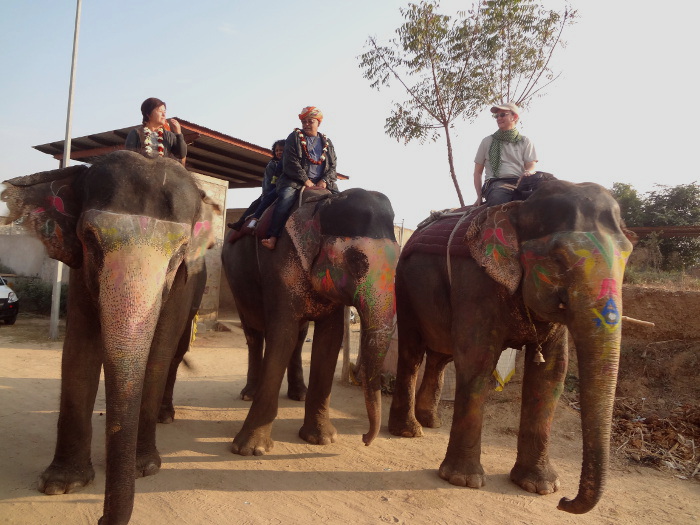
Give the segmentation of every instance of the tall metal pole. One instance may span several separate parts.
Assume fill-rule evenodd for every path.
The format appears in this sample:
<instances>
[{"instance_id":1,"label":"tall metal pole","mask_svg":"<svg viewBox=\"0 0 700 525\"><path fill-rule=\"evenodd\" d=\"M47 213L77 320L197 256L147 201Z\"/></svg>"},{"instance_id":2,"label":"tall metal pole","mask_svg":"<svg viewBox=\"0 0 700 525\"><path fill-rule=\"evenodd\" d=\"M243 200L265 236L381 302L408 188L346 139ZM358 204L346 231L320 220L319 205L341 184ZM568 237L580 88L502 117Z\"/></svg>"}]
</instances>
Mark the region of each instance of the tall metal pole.
<instances>
[{"instance_id":1,"label":"tall metal pole","mask_svg":"<svg viewBox=\"0 0 700 525\"><path fill-rule=\"evenodd\" d=\"M81 7L82 0L77 0L73 46L67 113L66 127L63 157L61 163L61 169L70 166L71 139L72 111L74 86L77 57ZM63 263L57 260L55 280L53 284L50 328L50 332L49 336L52 341L58 339L58 327L60 304L61 286Z\"/></svg>"}]
</instances>

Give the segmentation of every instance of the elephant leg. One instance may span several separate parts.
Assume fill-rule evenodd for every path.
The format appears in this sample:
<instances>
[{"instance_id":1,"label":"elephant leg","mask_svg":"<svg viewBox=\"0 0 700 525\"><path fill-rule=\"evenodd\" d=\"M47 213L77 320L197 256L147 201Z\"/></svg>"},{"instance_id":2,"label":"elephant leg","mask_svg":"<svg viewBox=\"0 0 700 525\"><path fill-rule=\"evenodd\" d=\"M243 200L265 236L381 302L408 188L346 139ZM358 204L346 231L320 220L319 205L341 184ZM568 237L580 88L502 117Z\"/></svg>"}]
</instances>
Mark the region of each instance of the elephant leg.
<instances>
[{"instance_id":1,"label":"elephant leg","mask_svg":"<svg viewBox=\"0 0 700 525\"><path fill-rule=\"evenodd\" d=\"M177 369L189 347L194 312L190 309L191 297L187 292L183 271L179 271L168 298L163 308L157 324L150 350L146 367L139 417L135 473L136 477L144 477L154 475L160 470L161 458L156 446L156 428L165 402L172 408L172 397Z\"/></svg>"},{"instance_id":2,"label":"elephant leg","mask_svg":"<svg viewBox=\"0 0 700 525\"><path fill-rule=\"evenodd\" d=\"M444 382L444 377L445 367L452 359L451 355L428 351L426 355L426 366L422 382L417 395L415 412L417 420L424 426L430 428L439 428L441 425L441 420L439 412L439 403Z\"/></svg>"},{"instance_id":3,"label":"elephant leg","mask_svg":"<svg viewBox=\"0 0 700 525\"><path fill-rule=\"evenodd\" d=\"M492 328L503 323L499 304L489 306L486 302L466 301L457 302L453 299L453 308L451 336L453 343L453 352L456 374L456 386L453 421L448 445L445 457L439 469L439 476L454 485L476 488L483 487L485 480L484 470L480 460L483 419L483 407L490 388L492 375L503 345L504 329L499 330ZM476 297L488 297L488 288L480 292ZM456 321L469 319L469 323ZM454 279L460 278L453 274Z\"/></svg>"},{"instance_id":4,"label":"elephant leg","mask_svg":"<svg viewBox=\"0 0 700 525\"><path fill-rule=\"evenodd\" d=\"M247 380L246 384L240 393L241 400L250 401L254 399L262 373L264 336L262 331L251 328L242 315L241 320L245 336L248 349L248 365Z\"/></svg>"},{"instance_id":5,"label":"elephant leg","mask_svg":"<svg viewBox=\"0 0 700 525\"><path fill-rule=\"evenodd\" d=\"M63 494L73 492L87 485L94 479L95 473L91 461L92 418L95 399L99 384L103 353L101 330L97 321L94 307L87 299L89 294L83 283L81 275L72 270L70 280L71 298L75 298L69 307L65 340L62 353L60 410L58 421L57 441L53 461L39 477L38 490L48 495Z\"/></svg>"},{"instance_id":6,"label":"elephant leg","mask_svg":"<svg viewBox=\"0 0 700 525\"><path fill-rule=\"evenodd\" d=\"M299 332L299 323L295 320L284 319L284 315L280 314L270 325L265 337L265 351L262 362L262 371L256 392L250 409L241 429L234 438L232 445L232 452L244 456L265 454L273 448L274 442L271 437L271 428L278 411L278 398L286 367L290 361Z\"/></svg>"},{"instance_id":7,"label":"elephant leg","mask_svg":"<svg viewBox=\"0 0 700 525\"><path fill-rule=\"evenodd\" d=\"M415 406L416 400L415 396L418 371L424 356L428 350L415 328L415 324L409 321L397 323L399 346L395 387L390 410L388 426L391 434L404 437L421 437L423 433L421 425L415 416Z\"/></svg>"},{"instance_id":8,"label":"elephant leg","mask_svg":"<svg viewBox=\"0 0 700 525\"><path fill-rule=\"evenodd\" d=\"M192 319L187 324L185 331L181 337L175 355L172 360L169 369L165 389L158 416L158 422L164 424L169 424L175 421L175 411L173 402L174 388L179 367L183 360L186 353L189 349L190 343L192 336Z\"/></svg>"},{"instance_id":9,"label":"elephant leg","mask_svg":"<svg viewBox=\"0 0 700 525\"><path fill-rule=\"evenodd\" d=\"M304 381L302 361L302 349L307 336L309 324L307 322L302 325L299 332L294 352L287 368L287 374L288 390L287 394L290 399L298 401L305 401L307 393L307 387Z\"/></svg>"},{"instance_id":10,"label":"elephant leg","mask_svg":"<svg viewBox=\"0 0 700 525\"><path fill-rule=\"evenodd\" d=\"M481 439L483 420L483 406L487 395L491 373L495 365L489 368L492 359L483 359L489 363L481 367L474 367L472 362L467 363L463 355L455 355L456 379L455 399L453 421L446 455L439 469L439 476L454 485L465 486L471 488L479 488L483 486L485 481L484 470L480 462L481 450Z\"/></svg>"},{"instance_id":11,"label":"elephant leg","mask_svg":"<svg viewBox=\"0 0 700 525\"><path fill-rule=\"evenodd\" d=\"M545 363L533 363L536 349L534 344L528 344L526 350L517 459L509 477L513 482L529 492L541 494L549 494L557 491L560 486L559 476L551 465L548 451L552 421L555 409L562 391L568 364L568 355L566 331L561 329L543 350Z\"/></svg>"},{"instance_id":12,"label":"elephant leg","mask_svg":"<svg viewBox=\"0 0 700 525\"><path fill-rule=\"evenodd\" d=\"M342 344L344 320L344 310L342 306L323 319L315 322L309 382L309 388L306 401L304 423L299 432L299 437L312 444L324 445L336 442L337 432L330 420L329 414L330 406L330 396L338 357Z\"/></svg>"}]
</instances>

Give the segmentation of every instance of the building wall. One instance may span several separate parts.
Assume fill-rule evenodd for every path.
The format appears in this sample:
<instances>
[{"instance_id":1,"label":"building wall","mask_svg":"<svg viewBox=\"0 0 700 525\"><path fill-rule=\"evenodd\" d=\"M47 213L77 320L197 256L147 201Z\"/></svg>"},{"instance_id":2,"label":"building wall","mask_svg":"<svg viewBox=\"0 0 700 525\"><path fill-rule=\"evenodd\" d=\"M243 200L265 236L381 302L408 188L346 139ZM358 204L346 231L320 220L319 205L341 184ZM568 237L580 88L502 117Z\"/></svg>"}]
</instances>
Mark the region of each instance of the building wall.
<instances>
[{"instance_id":1,"label":"building wall","mask_svg":"<svg viewBox=\"0 0 700 525\"><path fill-rule=\"evenodd\" d=\"M51 282L55 280L57 261L50 259L43 244L34 236L28 233L22 225L14 223L6 226L0 226L0 263L13 273L22 276L37 277L43 281ZM62 282L68 283L69 268L64 265L62 273Z\"/></svg>"},{"instance_id":2,"label":"building wall","mask_svg":"<svg viewBox=\"0 0 700 525\"><path fill-rule=\"evenodd\" d=\"M222 273L221 254L226 226L225 225L226 218L225 214L228 185L227 181L204 175L193 173L201 187L214 202L220 207L221 213L214 216L212 225L216 241L214 246L205 255L207 270L207 282L199 313L199 323L203 325L205 329L212 329L216 323L218 317L219 303L222 286L228 288Z\"/></svg>"}]
</instances>

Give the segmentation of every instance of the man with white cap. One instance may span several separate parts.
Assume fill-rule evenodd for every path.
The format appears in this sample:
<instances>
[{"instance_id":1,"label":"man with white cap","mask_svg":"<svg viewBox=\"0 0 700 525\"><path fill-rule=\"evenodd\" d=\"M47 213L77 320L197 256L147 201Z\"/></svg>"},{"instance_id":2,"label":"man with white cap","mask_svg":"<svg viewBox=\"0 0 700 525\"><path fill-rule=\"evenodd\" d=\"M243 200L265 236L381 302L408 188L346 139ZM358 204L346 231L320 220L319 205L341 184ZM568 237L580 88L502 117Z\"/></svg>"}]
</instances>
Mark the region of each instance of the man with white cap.
<instances>
[{"instance_id":1,"label":"man with white cap","mask_svg":"<svg viewBox=\"0 0 700 525\"><path fill-rule=\"evenodd\" d=\"M515 103L506 103L491 107L492 116L497 120L498 131L482 140L475 157L474 184L477 195L476 205L480 205L483 198L488 206L510 202L520 177L533 175L536 171L535 166L538 161L534 145L531 140L520 134L516 128L521 110ZM486 179L482 187L482 177L485 169Z\"/></svg>"}]
</instances>

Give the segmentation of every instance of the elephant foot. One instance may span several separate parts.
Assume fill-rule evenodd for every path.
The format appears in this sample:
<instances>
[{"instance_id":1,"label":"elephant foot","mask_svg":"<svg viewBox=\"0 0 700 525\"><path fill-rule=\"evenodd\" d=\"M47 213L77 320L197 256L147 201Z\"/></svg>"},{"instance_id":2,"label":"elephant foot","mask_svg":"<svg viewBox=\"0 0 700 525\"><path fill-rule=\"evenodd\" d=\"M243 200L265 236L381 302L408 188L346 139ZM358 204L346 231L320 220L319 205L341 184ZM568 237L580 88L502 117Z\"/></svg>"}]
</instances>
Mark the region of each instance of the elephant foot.
<instances>
[{"instance_id":1,"label":"elephant foot","mask_svg":"<svg viewBox=\"0 0 700 525\"><path fill-rule=\"evenodd\" d=\"M240 394L240 398L245 401L252 401L254 398L256 391L256 386L250 385L251 384L246 384L246 386L241 390Z\"/></svg>"},{"instance_id":2,"label":"elephant foot","mask_svg":"<svg viewBox=\"0 0 700 525\"><path fill-rule=\"evenodd\" d=\"M300 401L305 401L307 393L307 387L303 384L300 386L289 386L287 394L288 398L293 400Z\"/></svg>"},{"instance_id":3,"label":"elephant foot","mask_svg":"<svg viewBox=\"0 0 700 525\"><path fill-rule=\"evenodd\" d=\"M390 434L402 437L423 437L423 432L421 424L414 418L408 418L408 419L397 417L391 412L390 413L388 427Z\"/></svg>"},{"instance_id":4,"label":"elephant foot","mask_svg":"<svg viewBox=\"0 0 700 525\"><path fill-rule=\"evenodd\" d=\"M263 455L267 452L271 451L274 445L274 441L269 436L269 434L263 434L261 431L249 433L241 430L235 437L232 443L232 452L244 456L249 456L253 455L258 456Z\"/></svg>"},{"instance_id":5,"label":"elephant foot","mask_svg":"<svg viewBox=\"0 0 700 525\"><path fill-rule=\"evenodd\" d=\"M157 449L156 451L147 453L141 453L137 454L135 476L136 478L152 476L159 472L161 465L161 459Z\"/></svg>"},{"instance_id":6,"label":"elephant foot","mask_svg":"<svg viewBox=\"0 0 700 525\"><path fill-rule=\"evenodd\" d=\"M439 476L453 485L477 489L485 486L485 476L483 468L478 462L473 465L455 462L449 460L445 457L439 469Z\"/></svg>"},{"instance_id":7,"label":"elephant foot","mask_svg":"<svg viewBox=\"0 0 700 525\"><path fill-rule=\"evenodd\" d=\"M442 424L441 418L438 409L430 410L416 410L416 417L418 421L423 426L429 428L440 428Z\"/></svg>"},{"instance_id":8,"label":"elephant foot","mask_svg":"<svg viewBox=\"0 0 700 525\"><path fill-rule=\"evenodd\" d=\"M533 467L529 468L516 463L510 474L510 480L528 492L543 495L551 494L559 490L560 486L560 480L558 475L554 469L548 464L545 468L537 467Z\"/></svg>"},{"instance_id":9,"label":"elephant foot","mask_svg":"<svg viewBox=\"0 0 700 525\"><path fill-rule=\"evenodd\" d=\"M95 476L95 471L90 462L87 465L66 467L52 463L41 475L38 482L38 490L48 495L55 495L72 493L83 488L93 481Z\"/></svg>"},{"instance_id":10,"label":"elephant foot","mask_svg":"<svg viewBox=\"0 0 700 525\"><path fill-rule=\"evenodd\" d=\"M172 403L163 403L160 408L158 415L158 422L164 424L170 424L174 422L175 415L175 411L174 407Z\"/></svg>"},{"instance_id":11,"label":"elephant foot","mask_svg":"<svg viewBox=\"0 0 700 525\"><path fill-rule=\"evenodd\" d=\"M329 423L319 425L313 425L305 424L300 428L299 437L310 444L319 445L326 445L337 442L337 432L334 426Z\"/></svg>"}]
</instances>

